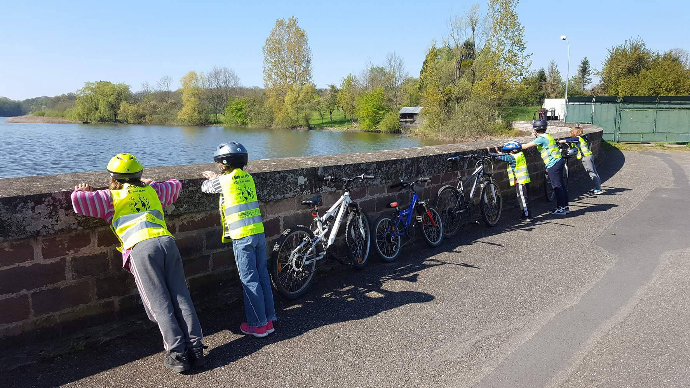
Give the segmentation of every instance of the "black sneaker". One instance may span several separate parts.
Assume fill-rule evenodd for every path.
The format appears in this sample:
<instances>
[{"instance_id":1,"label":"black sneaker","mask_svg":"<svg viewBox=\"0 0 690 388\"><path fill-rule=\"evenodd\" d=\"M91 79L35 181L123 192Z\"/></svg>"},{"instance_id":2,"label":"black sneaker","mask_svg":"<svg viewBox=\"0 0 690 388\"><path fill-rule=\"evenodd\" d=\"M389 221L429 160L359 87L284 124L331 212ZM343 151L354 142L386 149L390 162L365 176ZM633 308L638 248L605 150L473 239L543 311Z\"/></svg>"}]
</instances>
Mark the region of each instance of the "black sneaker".
<instances>
[{"instance_id":1,"label":"black sneaker","mask_svg":"<svg viewBox=\"0 0 690 388\"><path fill-rule=\"evenodd\" d=\"M164 366L176 372L181 373L185 371L190 369L190 366L188 358L187 353L168 352L165 356Z\"/></svg>"},{"instance_id":2,"label":"black sneaker","mask_svg":"<svg viewBox=\"0 0 690 388\"><path fill-rule=\"evenodd\" d=\"M189 348L187 349L187 353L189 360L190 365L193 367L199 367L204 365L205 363L204 349L208 347L202 345L201 347Z\"/></svg>"}]
</instances>

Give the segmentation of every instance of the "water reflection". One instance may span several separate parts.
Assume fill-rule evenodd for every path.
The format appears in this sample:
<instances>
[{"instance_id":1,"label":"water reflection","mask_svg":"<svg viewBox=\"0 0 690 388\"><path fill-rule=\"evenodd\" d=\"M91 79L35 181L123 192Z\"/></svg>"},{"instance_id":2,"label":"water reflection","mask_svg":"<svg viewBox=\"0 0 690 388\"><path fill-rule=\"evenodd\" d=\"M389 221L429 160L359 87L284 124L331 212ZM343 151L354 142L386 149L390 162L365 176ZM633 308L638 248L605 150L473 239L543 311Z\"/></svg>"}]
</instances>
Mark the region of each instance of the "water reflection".
<instances>
[{"instance_id":1,"label":"water reflection","mask_svg":"<svg viewBox=\"0 0 690 388\"><path fill-rule=\"evenodd\" d=\"M139 125L23 124L5 123L5 118L0 118L0 178L102 170L114 153L127 152L135 154L145 166L160 166L211 163L216 146L221 142L237 141L242 143L250 150L250 159L278 158L282 157L363 152L441 144L437 141L408 138L398 134L387 134L347 131L263 129L212 126L208 127Z\"/></svg>"}]
</instances>

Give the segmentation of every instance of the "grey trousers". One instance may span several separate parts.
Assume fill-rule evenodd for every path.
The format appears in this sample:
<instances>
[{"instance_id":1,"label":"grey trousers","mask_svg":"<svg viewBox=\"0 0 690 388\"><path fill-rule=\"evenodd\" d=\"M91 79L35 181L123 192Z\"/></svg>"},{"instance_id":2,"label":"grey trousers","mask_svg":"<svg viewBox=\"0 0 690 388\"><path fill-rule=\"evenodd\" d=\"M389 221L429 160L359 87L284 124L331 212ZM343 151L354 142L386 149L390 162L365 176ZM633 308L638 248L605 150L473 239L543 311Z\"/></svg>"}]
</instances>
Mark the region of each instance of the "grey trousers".
<instances>
[{"instance_id":1,"label":"grey trousers","mask_svg":"<svg viewBox=\"0 0 690 388\"><path fill-rule=\"evenodd\" d=\"M130 265L140 294L147 313L150 319L157 323L163 338L165 350L182 353L188 348L204 346L201 341L203 336L202 330L186 284L181 257L175 241L170 236L164 236L138 242L133 248L130 254Z\"/></svg>"},{"instance_id":2,"label":"grey trousers","mask_svg":"<svg viewBox=\"0 0 690 388\"><path fill-rule=\"evenodd\" d=\"M583 166L588 173L593 183L596 190L601 190L601 181L595 166L594 156L592 155L582 157L582 162Z\"/></svg>"}]
</instances>

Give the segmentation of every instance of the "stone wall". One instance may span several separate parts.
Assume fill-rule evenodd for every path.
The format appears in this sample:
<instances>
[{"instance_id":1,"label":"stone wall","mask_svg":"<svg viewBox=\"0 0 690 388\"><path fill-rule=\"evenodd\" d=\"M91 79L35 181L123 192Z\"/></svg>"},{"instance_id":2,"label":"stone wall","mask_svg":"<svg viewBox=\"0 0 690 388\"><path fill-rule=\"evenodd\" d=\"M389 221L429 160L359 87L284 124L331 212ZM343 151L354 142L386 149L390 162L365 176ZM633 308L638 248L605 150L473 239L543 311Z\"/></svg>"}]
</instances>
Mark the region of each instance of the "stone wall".
<instances>
[{"instance_id":1,"label":"stone wall","mask_svg":"<svg viewBox=\"0 0 690 388\"><path fill-rule=\"evenodd\" d=\"M132 276L121 268L121 255L115 248L117 241L108 226L101 220L76 215L72 209L69 193L80 182L105 185L109 178L102 172L5 179L0 180L0 344L20 346L74 333L85 327L97 326L134 316L145 316ZM309 224L311 209L301 206L301 200L316 193L324 192L324 204L333 203L340 195L338 184L319 182L319 176L350 176L364 173L374 175L377 179L356 185L351 194L373 220L393 200L409 204L409 197L387 187L398 180L427 176L432 178L422 198L434 200L438 189L446 184L456 184L454 165L446 161L447 157L475 150L485 151L485 147L501 141L445 145L365 153L251 161L247 169L254 176L270 246L284 228L297 224ZM176 204L166 209L168 226L175 237L183 258L185 271L195 304L217 302L219 294L231 299L241 298L231 247L221 244L217 197L200 192L202 170L214 169L212 164L145 169L145 177L160 181L172 178L182 180L183 190ZM533 197L542 194L544 164L535 149L527 151ZM494 168L495 177L503 192L504 204L510 205L515 195L507 183L504 163L497 163ZM586 125L595 154L599 151L601 129ZM572 172L581 169L581 164L574 160ZM525 143L532 138L519 138Z\"/></svg>"}]
</instances>

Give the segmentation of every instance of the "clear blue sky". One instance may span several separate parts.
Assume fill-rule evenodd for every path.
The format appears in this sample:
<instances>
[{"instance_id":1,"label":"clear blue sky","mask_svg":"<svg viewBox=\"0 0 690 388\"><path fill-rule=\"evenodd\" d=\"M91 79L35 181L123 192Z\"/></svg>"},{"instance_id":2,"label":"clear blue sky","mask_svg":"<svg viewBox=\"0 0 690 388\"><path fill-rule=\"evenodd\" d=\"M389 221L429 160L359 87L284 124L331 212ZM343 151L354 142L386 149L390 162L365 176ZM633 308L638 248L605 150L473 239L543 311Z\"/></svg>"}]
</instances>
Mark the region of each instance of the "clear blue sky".
<instances>
[{"instance_id":1,"label":"clear blue sky","mask_svg":"<svg viewBox=\"0 0 690 388\"><path fill-rule=\"evenodd\" d=\"M263 45L276 19L297 16L301 27L306 30L313 56L313 78L318 88L339 82L350 72L357 74L370 62L381 65L388 53L395 52L404 59L409 75L418 76L426 50L434 39L439 43L448 33L448 21L453 14L464 13L473 2L431 0L427 1L292 1L288 2L206 1L185 2L161 1L32 1L0 0L0 96L21 99L44 95L51 96L75 91L88 81L103 80L128 83L134 91L140 90L142 82L147 81L153 86L164 75L174 78L173 88L179 87L179 79L190 70L207 72L215 66L230 67L236 72L244 86L262 86ZM570 75L574 73L581 59L587 55L593 68L600 69L608 49L638 35L654 50L663 51L673 48L690 49L690 0L671 0L654 2L637 0L559 1L521 0L518 9L521 22L525 27L528 52L532 52L532 68L546 67L551 59L556 60L564 78L566 71L566 44L558 38L564 34L569 37L571 50ZM485 12L487 0L477 1Z\"/></svg>"}]
</instances>

